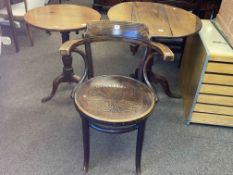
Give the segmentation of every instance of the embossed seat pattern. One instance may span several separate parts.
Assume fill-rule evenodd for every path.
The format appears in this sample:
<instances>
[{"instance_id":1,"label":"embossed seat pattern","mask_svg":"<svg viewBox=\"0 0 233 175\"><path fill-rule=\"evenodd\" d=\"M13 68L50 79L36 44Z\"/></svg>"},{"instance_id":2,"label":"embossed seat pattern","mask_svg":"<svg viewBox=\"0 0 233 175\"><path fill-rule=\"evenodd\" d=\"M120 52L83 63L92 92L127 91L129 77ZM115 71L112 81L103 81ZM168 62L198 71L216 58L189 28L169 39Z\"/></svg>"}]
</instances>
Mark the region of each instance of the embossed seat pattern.
<instances>
[{"instance_id":1,"label":"embossed seat pattern","mask_svg":"<svg viewBox=\"0 0 233 175\"><path fill-rule=\"evenodd\" d=\"M83 84L77 91L75 99L76 104L80 111L88 116L100 121L109 122L128 122L136 120L144 117L148 115L152 110L155 102L154 97L152 90L142 83L133 79L127 77L121 76L113 75L111 76L99 76L91 79Z\"/></svg>"}]
</instances>

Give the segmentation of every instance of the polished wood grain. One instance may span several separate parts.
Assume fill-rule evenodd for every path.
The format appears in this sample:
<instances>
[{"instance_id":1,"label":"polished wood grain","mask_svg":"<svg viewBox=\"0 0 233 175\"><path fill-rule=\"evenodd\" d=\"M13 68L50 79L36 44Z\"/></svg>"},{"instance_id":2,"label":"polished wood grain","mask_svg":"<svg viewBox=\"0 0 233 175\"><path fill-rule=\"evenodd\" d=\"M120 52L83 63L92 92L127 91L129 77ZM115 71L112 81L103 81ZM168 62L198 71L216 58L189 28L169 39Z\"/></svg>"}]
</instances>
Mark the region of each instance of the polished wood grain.
<instances>
[{"instance_id":1,"label":"polished wood grain","mask_svg":"<svg viewBox=\"0 0 233 175\"><path fill-rule=\"evenodd\" d=\"M142 23L146 25L149 29L150 38L159 39L163 38L168 39L181 38L192 35L196 33L200 30L202 25L200 19L196 16L189 12L179 8L163 4L148 2L124 2L126 3L121 3L114 6L108 11L108 16L110 20L124 21L128 21ZM163 88L166 94L170 97L176 98L180 98L180 96L172 92L166 79L166 78L160 75L153 74L151 70L149 72L150 77L150 81L160 84ZM152 62L150 65L150 69L152 68Z\"/></svg>"},{"instance_id":2,"label":"polished wood grain","mask_svg":"<svg viewBox=\"0 0 233 175\"><path fill-rule=\"evenodd\" d=\"M110 20L129 21L143 23L148 26L150 35L156 37L167 37L171 38L178 37L183 37L191 35L197 32L201 29L201 22L199 18L191 13L179 8L157 3L147 2L124 2L126 3L121 3L114 6L108 11L108 16Z\"/></svg>"},{"instance_id":3,"label":"polished wood grain","mask_svg":"<svg viewBox=\"0 0 233 175\"><path fill-rule=\"evenodd\" d=\"M142 2L154 2L168 4L174 6L175 6L188 10L196 10L196 9L200 3L200 1L190 0L137 0L135 1ZM100 6L108 7L124 2L128 2L133 0L94 0L94 2L93 6L96 7L102 7Z\"/></svg>"},{"instance_id":4,"label":"polished wood grain","mask_svg":"<svg viewBox=\"0 0 233 175\"><path fill-rule=\"evenodd\" d=\"M99 20L101 16L98 12L88 7L75 5L61 4L63 5L50 5L33 9L27 12L24 18L25 18L26 22L27 22L35 27L47 30L54 31L74 31L79 29L83 29L87 26L86 25L87 22Z\"/></svg>"},{"instance_id":5,"label":"polished wood grain","mask_svg":"<svg viewBox=\"0 0 233 175\"><path fill-rule=\"evenodd\" d=\"M118 38L116 37L127 39L131 39L140 40L149 41L148 35L149 37L149 32L148 27L141 23L134 23L122 21L115 21L103 20L101 21L92 22L88 23L87 29L85 35L87 38L93 37L96 39L98 39L98 37L105 38L110 36L111 37Z\"/></svg>"},{"instance_id":6,"label":"polished wood grain","mask_svg":"<svg viewBox=\"0 0 233 175\"><path fill-rule=\"evenodd\" d=\"M132 1L143 2L148 2L161 3L170 5L184 9L188 11L191 11L198 16L203 19L211 19L215 18L221 4L222 0L94 0L93 7L94 8L101 11L106 11L104 10L111 8L109 7L119 3ZM229 1L231 0L227 0L225 1ZM230 9L231 5L229 8Z\"/></svg>"},{"instance_id":7,"label":"polished wood grain","mask_svg":"<svg viewBox=\"0 0 233 175\"><path fill-rule=\"evenodd\" d=\"M145 117L150 113L154 106L155 102L153 91L143 84L133 79L121 76L100 76L84 83L81 87L77 89L75 99L75 103L80 111L89 117L90 117L99 121L113 123L118 122L122 123L126 122L130 122L140 120Z\"/></svg>"},{"instance_id":8,"label":"polished wood grain","mask_svg":"<svg viewBox=\"0 0 233 175\"><path fill-rule=\"evenodd\" d=\"M168 61L173 61L174 59L174 55L172 51L166 46L163 44L155 42L150 41L149 38L148 28L143 24L137 23L115 21L101 20L102 21L95 22L91 22L87 24L87 28L85 33L84 34L85 38L84 40L70 40L65 43L61 46L59 50L62 55L70 55L73 49L85 43L86 42L95 42L106 41L115 39L116 40L123 41L131 43L143 45L152 49L155 50L162 55L163 60ZM85 39L88 40L89 41L85 41Z\"/></svg>"},{"instance_id":9,"label":"polished wood grain","mask_svg":"<svg viewBox=\"0 0 233 175\"><path fill-rule=\"evenodd\" d=\"M152 49L158 52L162 55L163 60L168 61L174 61L174 55L172 51L166 46L163 44L156 42L154 42L150 41L149 36L149 31L147 26L141 23L134 23L128 22L101 20L103 21L97 22L93 22L88 24L87 29L85 35L90 38L94 37L95 39L93 40L105 40L109 38L111 39L114 38L118 38L121 40L125 40L125 42L128 38L129 40L133 40L134 44L138 44L143 45Z\"/></svg>"}]
</instances>

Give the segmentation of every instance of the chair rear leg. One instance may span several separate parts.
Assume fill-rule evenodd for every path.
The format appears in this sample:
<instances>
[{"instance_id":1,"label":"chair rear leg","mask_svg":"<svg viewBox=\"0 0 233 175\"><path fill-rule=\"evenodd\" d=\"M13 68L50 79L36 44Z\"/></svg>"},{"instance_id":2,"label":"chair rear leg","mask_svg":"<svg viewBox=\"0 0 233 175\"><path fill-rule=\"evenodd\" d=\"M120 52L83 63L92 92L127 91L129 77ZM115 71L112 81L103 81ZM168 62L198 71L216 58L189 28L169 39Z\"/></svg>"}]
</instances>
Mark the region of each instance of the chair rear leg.
<instances>
[{"instance_id":1,"label":"chair rear leg","mask_svg":"<svg viewBox=\"0 0 233 175\"><path fill-rule=\"evenodd\" d=\"M141 173L141 157L143 145L144 136L145 124L146 121L142 121L142 122L137 125L139 125L138 128L137 140L136 151L136 159L135 164L136 162L136 175L140 175Z\"/></svg>"},{"instance_id":2,"label":"chair rear leg","mask_svg":"<svg viewBox=\"0 0 233 175\"><path fill-rule=\"evenodd\" d=\"M30 28L28 24L26 22L26 27L29 38L30 42L30 45L33 46L34 44L32 36L32 33Z\"/></svg>"}]
</instances>

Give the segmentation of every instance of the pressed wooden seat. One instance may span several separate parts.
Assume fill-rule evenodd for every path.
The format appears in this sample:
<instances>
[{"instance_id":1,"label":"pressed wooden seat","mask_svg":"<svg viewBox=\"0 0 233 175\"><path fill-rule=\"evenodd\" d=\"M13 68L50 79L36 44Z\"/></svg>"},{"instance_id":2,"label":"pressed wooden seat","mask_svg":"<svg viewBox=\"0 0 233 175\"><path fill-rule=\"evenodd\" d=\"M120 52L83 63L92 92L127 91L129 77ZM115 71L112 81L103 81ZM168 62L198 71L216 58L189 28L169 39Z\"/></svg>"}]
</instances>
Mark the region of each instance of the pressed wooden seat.
<instances>
[{"instance_id":1,"label":"pressed wooden seat","mask_svg":"<svg viewBox=\"0 0 233 175\"><path fill-rule=\"evenodd\" d=\"M63 44L60 50L63 57L71 57L71 53L74 52L78 53L84 58L85 64L85 71L79 83L74 90L73 98L74 96L75 105L82 119L84 155L84 170L87 171L89 164L89 149L90 145L89 138L89 127L93 128L99 131L113 134L129 132L129 131L138 130L136 149L136 157L135 162L137 175L139 175L141 171L141 157L144 134L145 124L146 120L150 115L154 107L157 100L157 97L147 78L147 63L153 56L154 51L159 52L166 61L174 58L173 54L169 48L159 43L154 43L149 40L147 27L143 24L126 22L119 22L101 21L87 24L87 28L83 39L67 41L67 42ZM145 55L139 67L138 76L137 74L138 79L135 79L119 75L106 75L94 77L92 62L91 43L101 41L120 41L127 42L131 44L138 44L146 47ZM85 53L76 48L81 45L85 45Z\"/></svg>"},{"instance_id":2,"label":"pressed wooden seat","mask_svg":"<svg viewBox=\"0 0 233 175\"><path fill-rule=\"evenodd\" d=\"M75 103L78 109L87 116L91 118L101 122L118 123L125 123L134 122L142 119L150 113L153 109L155 103L154 92L144 84L139 82L134 79L122 76L114 76L99 76L91 79L83 83L81 87L77 89L75 99Z\"/></svg>"}]
</instances>

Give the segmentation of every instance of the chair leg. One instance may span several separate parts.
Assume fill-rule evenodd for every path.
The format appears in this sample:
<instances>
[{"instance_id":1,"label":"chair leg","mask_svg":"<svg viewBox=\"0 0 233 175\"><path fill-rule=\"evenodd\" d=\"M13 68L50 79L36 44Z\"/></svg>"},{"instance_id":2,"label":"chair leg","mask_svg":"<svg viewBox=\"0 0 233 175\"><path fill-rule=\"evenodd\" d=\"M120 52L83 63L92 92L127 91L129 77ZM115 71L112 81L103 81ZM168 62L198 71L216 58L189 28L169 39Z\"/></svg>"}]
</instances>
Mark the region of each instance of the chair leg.
<instances>
[{"instance_id":1,"label":"chair leg","mask_svg":"<svg viewBox=\"0 0 233 175\"><path fill-rule=\"evenodd\" d=\"M141 173L141 157L143 145L144 136L145 124L146 121L142 121L142 122L137 125L139 125L138 128L137 138L136 153L136 162L135 160L136 166L136 175L140 175Z\"/></svg>"},{"instance_id":2,"label":"chair leg","mask_svg":"<svg viewBox=\"0 0 233 175\"><path fill-rule=\"evenodd\" d=\"M26 27L29 38L30 42L30 45L33 46L34 45L33 41L32 34L31 30L28 24L26 22Z\"/></svg>"},{"instance_id":3,"label":"chair leg","mask_svg":"<svg viewBox=\"0 0 233 175\"><path fill-rule=\"evenodd\" d=\"M19 51L19 47L17 35L15 29L11 27L12 32L13 36L14 43L16 51L17 53Z\"/></svg>"},{"instance_id":4,"label":"chair leg","mask_svg":"<svg viewBox=\"0 0 233 175\"><path fill-rule=\"evenodd\" d=\"M12 18L11 17L9 18L10 24L10 29L12 33L15 47L17 53L19 51L19 47L17 35L14 22Z\"/></svg>"},{"instance_id":5,"label":"chair leg","mask_svg":"<svg viewBox=\"0 0 233 175\"><path fill-rule=\"evenodd\" d=\"M83 118L82 119L82 126L83 142L84 156L84 160L83 169L86 173L88 171L89 165L90 147L90 136L89 129L90 131L89 124L88 120L87 120Z\"/></svg>"}]
</instances>

